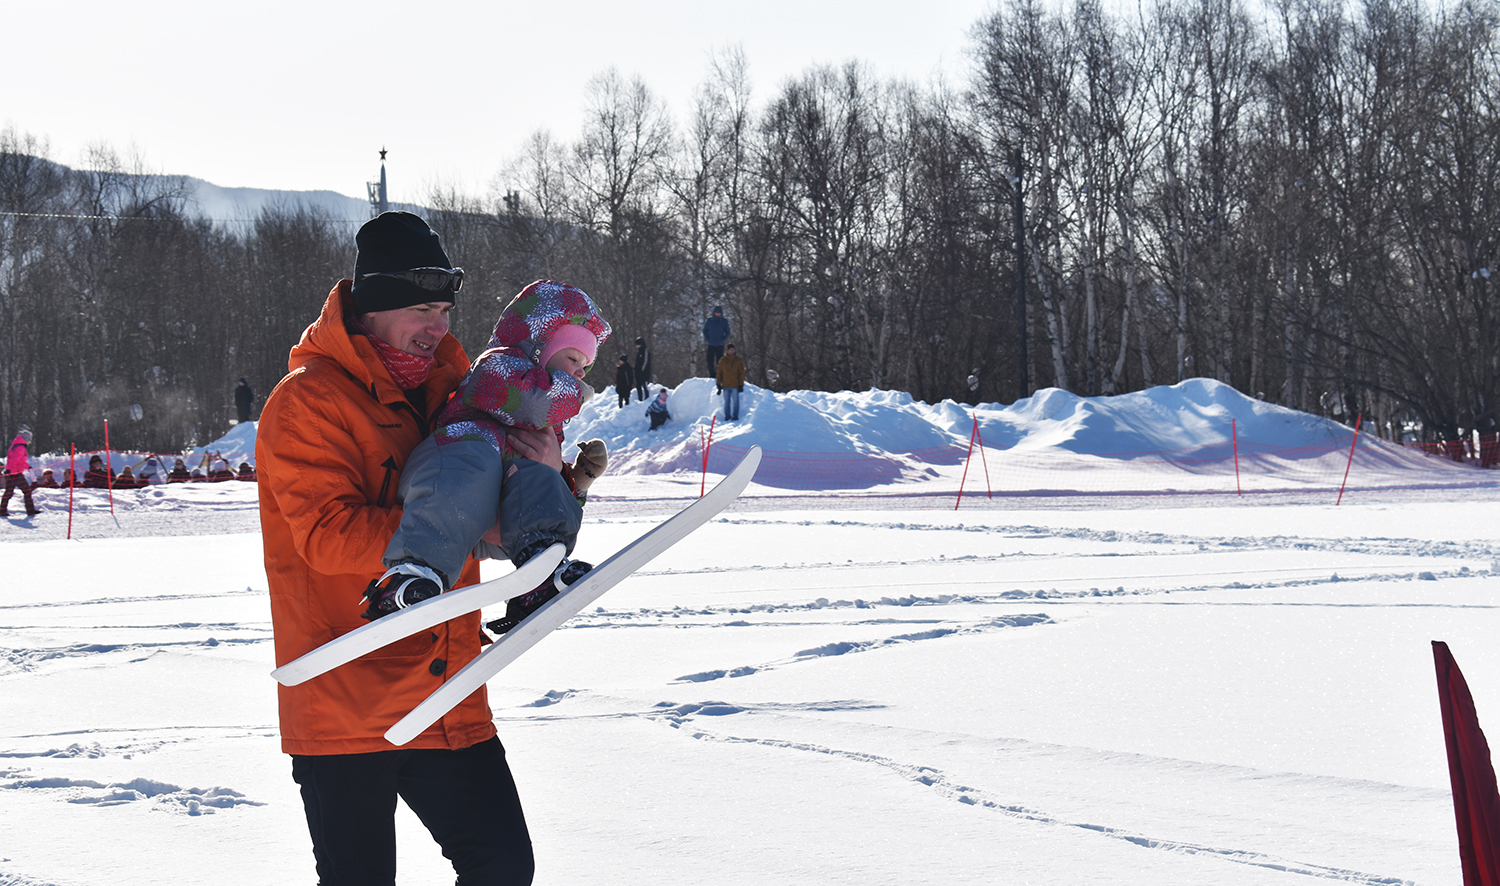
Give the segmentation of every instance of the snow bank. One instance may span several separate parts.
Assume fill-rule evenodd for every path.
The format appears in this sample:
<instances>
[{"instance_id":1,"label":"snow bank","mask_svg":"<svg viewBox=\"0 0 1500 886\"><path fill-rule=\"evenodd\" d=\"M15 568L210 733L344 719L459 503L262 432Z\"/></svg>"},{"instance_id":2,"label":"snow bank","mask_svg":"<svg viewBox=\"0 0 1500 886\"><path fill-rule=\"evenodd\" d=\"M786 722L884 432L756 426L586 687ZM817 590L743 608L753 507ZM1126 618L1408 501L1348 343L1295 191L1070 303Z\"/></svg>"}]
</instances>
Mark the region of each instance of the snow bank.
<instances>
[{"instance_id":1,"label":"snow bank","mask_svg":"<svg viewBox=\"0 0 1500 886\"><path fill-rule=\"evenodd\" d=\"M1165 474L1161 488L1192 489L1180 476L1252 473L1325 486L1345 469L1354 431L1338 422L1250 398L1221 382L1201 378L1112 397L1081 397L1052 387L1009 405L987 403L971 406L947 400L932 405L895 391L779 393L748 384L742 397L740 422L722 422L722 402L711 379L692 378L669 390L670 422L651 432L643 401L620 407L613 386L603 389L566 427L566 447L590 438L603 438L612 454L611 474L616 477L669 474L696 475L704 469L704 449L713 443L707 470L722 474L753 444L767 453L756 483L779 489L862 489L943 478L964 467L976 425L988 458L1004 455L1006 481L1017 489L1138 489L1140 482L1101 479L1124 465ZM1465 467L1361 434L1354 460L1364 483L1409 483L1414 470L1426 475L1420 482L1476 482L1482 476ZM255 422L239 424L223 437L184 455L190 467L197 467L205 453L220 453L231 466L254 461ZM144 453L115 453L114 468L140 461ZM66 463L66 455L36 460L47 468Z\"/></svg>"}]
</instances>

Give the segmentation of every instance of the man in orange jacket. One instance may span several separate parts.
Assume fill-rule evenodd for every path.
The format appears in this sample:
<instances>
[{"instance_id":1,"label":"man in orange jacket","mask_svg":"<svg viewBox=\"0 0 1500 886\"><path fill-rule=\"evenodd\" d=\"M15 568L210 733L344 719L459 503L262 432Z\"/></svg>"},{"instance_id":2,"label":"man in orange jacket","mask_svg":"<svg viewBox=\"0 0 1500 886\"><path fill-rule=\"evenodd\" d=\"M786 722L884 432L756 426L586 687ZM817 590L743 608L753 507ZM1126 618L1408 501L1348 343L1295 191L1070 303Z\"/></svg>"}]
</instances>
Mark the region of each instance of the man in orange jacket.
<instances>
[{"instance_id":1,"label":"man in orange jacket","mask_svg":"<svg viewBox=\"0 0 1500 886\"><path fill-rule=\"evenodd\" d=\"M410 213L388 211L358 231L355 277L337 282L318 317L290 353L289 371L264 404L257 434L256 459L263 536L278 667L361 625L365 586L384 571L381 557L402 516L396 492L407 457L431 430L432 421L465 374L469 358L447 327L463 279L426 223ZM452 861L461 884L528 884L535 866L524 816L483 687L410 743L397 749L382 734L479 653L482 635L477 611L414 635L295 687L278 687L282 748L291 755L293 776L301 788L321 886L395 883L394 810L398 795L417 814ZM560 447L551 433L536 432L516 438L523 455L561 469ZM476 583L479 564L469 559L456 586Z\"/></svg>"}]
</instances>

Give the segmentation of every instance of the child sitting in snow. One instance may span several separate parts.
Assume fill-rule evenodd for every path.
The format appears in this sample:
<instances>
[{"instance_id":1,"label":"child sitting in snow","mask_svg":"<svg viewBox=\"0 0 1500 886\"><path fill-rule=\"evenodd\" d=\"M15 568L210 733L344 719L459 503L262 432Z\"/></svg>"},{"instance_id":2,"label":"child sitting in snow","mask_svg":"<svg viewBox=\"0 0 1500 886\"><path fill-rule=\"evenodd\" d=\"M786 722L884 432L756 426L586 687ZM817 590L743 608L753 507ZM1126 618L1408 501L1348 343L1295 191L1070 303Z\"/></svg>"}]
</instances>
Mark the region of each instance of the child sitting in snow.
<instances>
[{"instance_id":1,"label":"child sitting in snow","mask_svg":"<svg viewBox=\"0 0 1500 886\"><path fill-rule=\"evenodd\" d=\"M587 489L608 464L603 440L581 442L576 460L561 473L541 463L523 458L507 446L505 427L552 428L561 442L563 423L574 416L594 391L582 380L611 328L583 291L559 282L542 280L526 286L502 312L488 345L437 419L437 430L414 450L403 471L398 492L403 501L403 517L382 559L389 570L366 589L366 618L375 619L450 589L470 554L507 557L518 567L554 543L562 542L570 555L575 545ZM503 633L592 568L588 563L568 560L540 587L509 601L505 618L488 623L491 630ZM499 505L500 542L497 547L482 539L496 520L496 501Z\"/></svg>"},{"instance_id":2,"label":"child sitting in snow","mask_svg":"<svg viewBox=\"0 0 1500 886\"><path fill-rule=\"evenodd\" d=\"M650 426L648 430L653 431L662 426L666 421L670 420L671 416L667 409L668 395L668 390L664 387L648 406L647 413L650 419Z\"/></svg>"}]
</instances>

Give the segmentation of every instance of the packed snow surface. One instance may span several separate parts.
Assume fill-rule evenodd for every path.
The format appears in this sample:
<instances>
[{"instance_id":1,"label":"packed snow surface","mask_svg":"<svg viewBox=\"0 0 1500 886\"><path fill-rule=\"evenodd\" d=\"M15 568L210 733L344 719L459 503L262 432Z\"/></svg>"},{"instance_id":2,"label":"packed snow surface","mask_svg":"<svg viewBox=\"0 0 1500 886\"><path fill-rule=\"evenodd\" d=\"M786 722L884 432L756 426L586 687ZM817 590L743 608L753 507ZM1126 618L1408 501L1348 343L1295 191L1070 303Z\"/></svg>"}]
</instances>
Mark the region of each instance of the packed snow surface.
<instances>
[{"instance_id":1,"label":"packed snow surface","mask_svg":"<svg viewBox=\"0 0 1500 886\"><path fill-rule=\"evenodd\" d=\"M1200 381L1102 400L1045 391L1011 406L918 403L898 393L746 392L741 422L712 428L725 459L754 442L784 463L718 519L620 585L490 682L491 700L533 831L540 884L602 883L1461 884L1430 640L1447 640L1470 683L1483 724L1500 723L1499 496L1487 473L1360 438L1341 425L1249 400L1219 384ZM66 491L39 492L43 515L0 522L7 591L0 599L0 885L315 882L302 808L277 733L269 614L253 483L234 482L115 491L75 490L70 534ZM569 428L569 441L604 437L617 463L596 486L577 555L597 562L694 497L717 473L700 471L715 398L711 382L693 379L673 391L673 423L653 434L636 402L621 410L606 389ZM400 808L400 883L448 883L452 871L414 817ZM813 487L790 467L799 457L853 467L872 460L894 466L887 482ZM235 462L253 451L253 424L207 446ZM976 423L987 450L967 454ZM986 456L992 482L975 484Z\"/></svg>"}]
</instances>

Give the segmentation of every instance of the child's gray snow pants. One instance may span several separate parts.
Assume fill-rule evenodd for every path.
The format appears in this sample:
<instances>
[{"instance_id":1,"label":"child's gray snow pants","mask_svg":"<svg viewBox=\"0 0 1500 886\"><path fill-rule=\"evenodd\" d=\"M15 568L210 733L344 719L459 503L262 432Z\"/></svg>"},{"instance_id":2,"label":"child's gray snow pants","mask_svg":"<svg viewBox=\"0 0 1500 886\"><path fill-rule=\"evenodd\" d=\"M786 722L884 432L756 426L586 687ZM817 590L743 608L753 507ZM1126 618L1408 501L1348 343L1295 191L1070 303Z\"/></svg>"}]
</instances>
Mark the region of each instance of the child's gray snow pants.
<instances>
[{"instance_id":1,"label":"child's gray snow pants","mask_svg":"<svg viewBox=\"0 0 1500 886\"><path fill-rule=\"evenodd\" d=\"M582 509L560 473L544 464L521 458L504 463L489 441L461 439L440 445L430 436L413 451L403 471L398 490L403 506L403 518L382 559L387 567L406 561L422 562L442 574L449 590L471 552L480 557L513 559L536 544L563 543L571 554L582 519ZM480 540L482 535L495 524L498 517L503 544L498 548Z\"/></svg>"}]
</instances>

